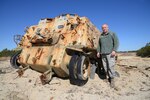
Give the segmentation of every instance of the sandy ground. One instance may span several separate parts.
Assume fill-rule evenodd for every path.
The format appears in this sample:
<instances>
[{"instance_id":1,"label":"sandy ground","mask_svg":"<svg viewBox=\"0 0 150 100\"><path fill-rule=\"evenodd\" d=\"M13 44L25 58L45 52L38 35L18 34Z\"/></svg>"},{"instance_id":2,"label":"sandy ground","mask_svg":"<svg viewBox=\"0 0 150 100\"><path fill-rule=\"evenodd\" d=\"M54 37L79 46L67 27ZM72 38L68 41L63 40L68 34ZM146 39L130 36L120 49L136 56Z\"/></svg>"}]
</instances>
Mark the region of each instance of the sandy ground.
<instances>
[{"instance_id":1,"label":"sandy ground","mask_svg":"<svg viewBox=\"0 0 150 100\"><path fill-rule=\"evenodd\" d=\"M116 70L120 73L120 77L116 79L116 83L118 87L118 90L117 90L110 88L108 81L100 79L96 73L95 75L95 79L89 79L87 83L83 86L79 86L73 85L70 84L69 79L62 79L55 77L52 80L49 84L43 85L41 83L39 79L39 77L41 74L35 71L30 69L26 70L23 76L22 77L18 77L17 70L12 68L9 63L9 60L6 60L0 61L0 100L150 100L150 58L143 58L137 57L133 55L120 54L118 58L118 61L116 66Z\"/></svg>"}]
</instances>

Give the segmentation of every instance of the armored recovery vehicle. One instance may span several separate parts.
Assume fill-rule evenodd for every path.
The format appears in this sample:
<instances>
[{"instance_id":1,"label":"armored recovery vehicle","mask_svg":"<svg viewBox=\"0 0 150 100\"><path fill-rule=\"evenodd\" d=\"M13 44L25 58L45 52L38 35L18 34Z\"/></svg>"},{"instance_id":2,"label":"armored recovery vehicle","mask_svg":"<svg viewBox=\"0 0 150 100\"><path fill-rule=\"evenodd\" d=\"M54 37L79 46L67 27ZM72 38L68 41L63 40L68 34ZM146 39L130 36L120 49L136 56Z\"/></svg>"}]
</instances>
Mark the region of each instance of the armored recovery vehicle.
<instances>
[{"instance_id":1,"label":"armored recovery vehicle","mask_svg":"<svg viewBox=\"0 0 150 100\"><path fill-rule=\"evenodd\" d=\"M88 18L84 17L79 17L78 15L74 14L66 14L53 18L49 18L41 19L38 24L39 25L34 25L29 27L25 30L25 34L23 35L21 40L19 44L17 45L22 49L18 53L13 56L12 57L10 62L15 68L19 68L21 64L22 68L18 70L19 75L21 76L26 69L30 68L39 72L43 74L40 77L41 80L43 84L47 83L52 79L52 75L54 74L62 78L70 78L70 82L74 84L79 83L86 83L91 73L91 68L96 65L96 49L98 44L98 40L100 36L100 31L90 22Z\"/></svg>"}]
</instances>

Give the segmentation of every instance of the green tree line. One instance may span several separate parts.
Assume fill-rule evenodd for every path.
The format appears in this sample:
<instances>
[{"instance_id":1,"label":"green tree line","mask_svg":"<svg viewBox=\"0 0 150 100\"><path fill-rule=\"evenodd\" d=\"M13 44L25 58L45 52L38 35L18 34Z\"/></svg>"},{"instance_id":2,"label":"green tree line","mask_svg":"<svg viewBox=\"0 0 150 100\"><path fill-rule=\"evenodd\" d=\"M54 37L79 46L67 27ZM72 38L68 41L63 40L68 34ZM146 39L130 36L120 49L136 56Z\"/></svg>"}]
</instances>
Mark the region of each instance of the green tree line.
<instances>
[{"instance_id":1,"label":"green tree line","mask_svg":"<svg viewBox=\"0 0 150 100\"><path fill-rule=\"evenodd\" d=\"M136 54L137 56L146 57L150 57L150 42L148 46L148 44L144 47L140 48L142 49L137 50ZM9 50L6 48L1 51L0 52L0 57L9 57L13 55L19 51L13 50Z\"/></svg>"},{"instance_id":2,"label":"green tree line","mask_svg":"<svg viewBox=\"0 0 150 100\"><path fill-rule=\"evenodd\" d=\"M13 50L9 50L6 48L1 51L0 52L0 57L8 57L13 55L18 51Z\"/></svg>"},{"instance_id":3,"label":"green tree line","mask_svg":"<svg viewBox=\"0 0 150 100\"><path fill-rule=\"evenodd\" d=\"M145 57L150 57L150 45L145 45L147 46L143 47L137 51L136 55L138 56Z\"/></svg>"}]
</instances>

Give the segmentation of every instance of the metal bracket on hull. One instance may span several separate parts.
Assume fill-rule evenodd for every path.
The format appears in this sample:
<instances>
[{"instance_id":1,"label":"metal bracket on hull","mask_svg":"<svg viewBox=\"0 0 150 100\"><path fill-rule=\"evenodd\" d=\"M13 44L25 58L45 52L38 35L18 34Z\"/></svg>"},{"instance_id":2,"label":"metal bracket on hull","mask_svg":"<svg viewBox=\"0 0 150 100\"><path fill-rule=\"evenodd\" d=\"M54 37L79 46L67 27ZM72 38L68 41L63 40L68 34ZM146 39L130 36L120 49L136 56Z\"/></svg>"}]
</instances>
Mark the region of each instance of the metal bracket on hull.
<instances>
[{"instance_id":1,"label":"metal bracket on hull","mask_svg":"<svg viewBox=\"0 0 150 100\"><path fill-rule=\"evenodd\" d=\"M25 67L18 70L17 71L19 77L20 77L25 73L23 72L29 68L29 65Z\"/></svg>"},{"instance_id":2,"label":"metal bracket on hull","mask_svg":"<svg viewBox=\"0 0 150 100\"><path fill-rule=\"evenodd\" d=\"M53 74L52 69L49 69L49 70L43 73L40 77L42 84L44 85L50 82L52 78L52 76L54 73Z\"/></svg>"}]
</instances>

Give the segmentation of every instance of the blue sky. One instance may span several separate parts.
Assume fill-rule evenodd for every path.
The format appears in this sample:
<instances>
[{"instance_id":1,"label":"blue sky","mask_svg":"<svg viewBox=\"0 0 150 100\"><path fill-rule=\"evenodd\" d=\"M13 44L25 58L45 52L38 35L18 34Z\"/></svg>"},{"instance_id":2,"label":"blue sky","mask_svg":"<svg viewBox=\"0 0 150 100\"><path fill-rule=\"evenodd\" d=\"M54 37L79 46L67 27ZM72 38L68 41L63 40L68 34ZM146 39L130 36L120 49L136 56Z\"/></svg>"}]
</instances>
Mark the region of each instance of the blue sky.
<instances>
[{"instance_id":1,"label":"blue sky","mask_svg":"<svg viewBox=\"0 0 150 100\"><path fill-rule=\"evenodd\" d=\"M0 0L0 42L1 40L0 46L0 50L3 50L5 48L12 49L16 47L16 46L13 40L13 36L16 34L20 34L23 35L25 27L33 25L38 24L38 21L42 18L52 18L61 14L66 13L74 13L79 15L80 16L85 16L89 18L95 26L101 30L101 25L104 23L110 24L109 25L110 30L117 33L120 43L119 50L121 51L132 50L136 50L144 46L148 42L150 42L150 0Z\"/></svg>"}]
</instances>

